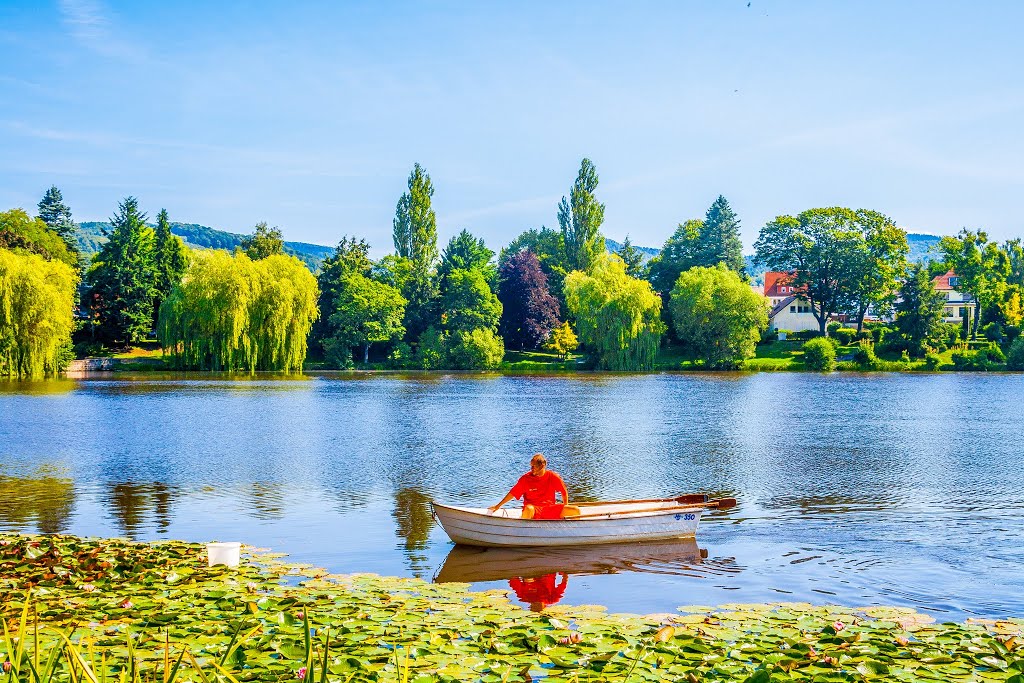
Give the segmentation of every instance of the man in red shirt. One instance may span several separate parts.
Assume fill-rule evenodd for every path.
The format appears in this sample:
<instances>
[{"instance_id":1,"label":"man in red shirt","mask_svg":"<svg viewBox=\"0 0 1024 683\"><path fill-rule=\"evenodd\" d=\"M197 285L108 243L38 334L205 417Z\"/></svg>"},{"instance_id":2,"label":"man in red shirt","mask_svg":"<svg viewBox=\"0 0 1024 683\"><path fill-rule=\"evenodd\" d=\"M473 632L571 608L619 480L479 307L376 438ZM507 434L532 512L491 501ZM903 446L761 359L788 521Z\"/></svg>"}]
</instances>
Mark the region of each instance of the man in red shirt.
<instances>
[{"instance_id":1,"label":"man in red shirt","mask_svg":"<svg viewBox=\"0 0 1024 683\"><path fill-rule=\"evenodd\" d=\"M546 469L546 459L542 453L535 453L531 459L531 471L523 475L499 503L488 509L492 514L513 498L523 498L522 519L555 519L581 515L578 507L568 505L569 501L567 490L563 480L557 473ZM562 503L556 503L556 492L561 494Z\"/></svg>"}]
</instances>

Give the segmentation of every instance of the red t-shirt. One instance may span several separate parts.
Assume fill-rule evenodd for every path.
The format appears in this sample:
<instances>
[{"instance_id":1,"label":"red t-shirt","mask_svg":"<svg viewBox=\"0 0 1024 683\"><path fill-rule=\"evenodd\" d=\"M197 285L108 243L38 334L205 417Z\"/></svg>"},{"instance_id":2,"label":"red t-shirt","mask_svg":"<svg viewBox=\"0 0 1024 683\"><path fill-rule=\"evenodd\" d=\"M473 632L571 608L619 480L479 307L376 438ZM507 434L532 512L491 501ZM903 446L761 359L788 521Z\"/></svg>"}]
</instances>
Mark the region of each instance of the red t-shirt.
<instances>
[{"instance_id":1,"label":"red t-shirt","mask_svg":"<svg viewBox=\"0 0 1024 683\"><path fill-rule=\"evenodd\" d=\"M561 492L563 501L567 500L567 490L561 477L556 473L547 469L543 475L537 476L529 472L523 475L511 489L511 493L514 498L523 498L523 504L542 505L556 504L555 494Z\"/></svg>"},{"instance_id":2,"label":"red t-shirt","mask_svg":"<svg viewBox=\"0 0 1024 683\"><path fill-rule=\"evenodd\" d=\"M538 602L547 605L555 604L562 598L567 586L567 575L563 574L560 582L556 584L557 576L553 573L536 578L528 578L514 577L509 580L509 584L521 601L528 604Z\"/></svg>"}]
</instances>

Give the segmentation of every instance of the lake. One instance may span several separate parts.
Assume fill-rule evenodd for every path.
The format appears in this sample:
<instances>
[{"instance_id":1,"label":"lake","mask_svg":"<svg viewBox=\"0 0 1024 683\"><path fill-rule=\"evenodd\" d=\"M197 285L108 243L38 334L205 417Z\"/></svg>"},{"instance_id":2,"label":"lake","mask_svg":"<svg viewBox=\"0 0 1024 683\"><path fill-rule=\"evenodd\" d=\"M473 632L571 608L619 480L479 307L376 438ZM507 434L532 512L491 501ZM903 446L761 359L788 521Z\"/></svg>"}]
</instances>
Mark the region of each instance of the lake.
<instances>
[{"instance_id":1,"label":"lake","mask_svg":"<svg viewBox=\"0 0 1024 683\"><path fill-rule=\"evenodd\" d=\"M527 603L605 604L614 611L665 612L682 605L777 601L913 606L943 620L1024 614L1024 374L736 374L570 375L566 376L322 375L238 378L214 375L124 375L36 382L0 382L0 530L156 539L239 540L340 572L365 572L474 582L474 588L505 588ZM694 543L482 555L453 546L430 516L429 499L476 506L495 504L524 471L533 452L543 451L576 500L651 498L696 491L737 497L738 508L705 516Z\"/></svg>"}]
</instances>

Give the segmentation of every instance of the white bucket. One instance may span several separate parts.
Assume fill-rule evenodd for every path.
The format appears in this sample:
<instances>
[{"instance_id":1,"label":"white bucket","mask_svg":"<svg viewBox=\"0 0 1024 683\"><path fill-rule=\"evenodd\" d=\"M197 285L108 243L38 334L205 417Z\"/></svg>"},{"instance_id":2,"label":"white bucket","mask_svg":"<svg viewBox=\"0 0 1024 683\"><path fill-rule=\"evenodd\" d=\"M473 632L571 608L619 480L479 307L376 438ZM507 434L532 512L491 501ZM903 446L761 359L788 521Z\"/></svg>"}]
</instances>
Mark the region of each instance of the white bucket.
<instances>
[{"instance_id":1,"label":"white bucket","mask_svg":"<svg viewBox=\"0 0 1024 683\"><path fill-rule=\"evenodd\" d=\"M240 560L240 542L211 542L206 544L208 555L208 566L212 566L220 564L226 565L230 567L237 567Z\"/></svg>"}]
</instances>

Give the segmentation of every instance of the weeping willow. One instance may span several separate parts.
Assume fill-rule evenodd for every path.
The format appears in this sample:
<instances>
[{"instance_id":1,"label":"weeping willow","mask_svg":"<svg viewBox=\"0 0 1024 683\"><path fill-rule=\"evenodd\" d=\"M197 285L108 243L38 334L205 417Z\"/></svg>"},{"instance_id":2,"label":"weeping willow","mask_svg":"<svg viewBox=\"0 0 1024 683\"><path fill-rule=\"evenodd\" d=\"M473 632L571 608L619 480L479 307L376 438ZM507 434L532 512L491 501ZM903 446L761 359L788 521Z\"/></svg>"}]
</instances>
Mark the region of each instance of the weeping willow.
<instances>
[{"instance_id":1,"label":"weeping willow","mask_svg":"<svg viewBox=\"0 0 1024 683\"><path fill-rule=\"evenodd\" d=\"M77 279L75 271L68 264L58 261L49 261L38 255L0 249L0 376L35 377L59 372L64 350L69 342L73 326L73 316Z\"/></svg>"},{"instance_id":2,"label":"weeping willow","mask_svg":"<svg viewBox=\"0 0 1024 683\"><path fill-rule=\"evenodd\" d=\"M194 253L186 274L160 307L158 329L160 342L175 366L184 369L233 370L274 370L287 372L300 369L307 353L307 337L317 314L317 280L298 259L285 255L274 255L256 262L243 253L234 255L212 250Z\"/></svg>"},{"instance_id":3,"label":"weeping willow","mask_svg":"<svg viewBox=\"0 0 1024 683\"><path fill-rule=\"evenodd\" d=\"M621 259L613 255L602 255L590 275L576 270L565 278L564 289L568 308L576 320L579 339L594 353L597 369L623 371L649 369L653 367L664 326L660 319L661 300L649 283L629 276Z\"/></svg>"}]
</instances>

